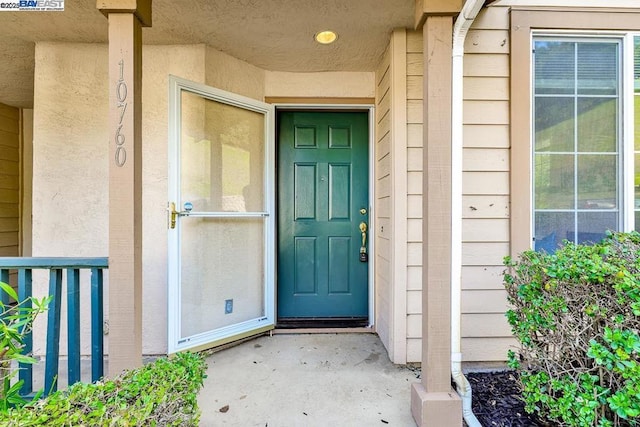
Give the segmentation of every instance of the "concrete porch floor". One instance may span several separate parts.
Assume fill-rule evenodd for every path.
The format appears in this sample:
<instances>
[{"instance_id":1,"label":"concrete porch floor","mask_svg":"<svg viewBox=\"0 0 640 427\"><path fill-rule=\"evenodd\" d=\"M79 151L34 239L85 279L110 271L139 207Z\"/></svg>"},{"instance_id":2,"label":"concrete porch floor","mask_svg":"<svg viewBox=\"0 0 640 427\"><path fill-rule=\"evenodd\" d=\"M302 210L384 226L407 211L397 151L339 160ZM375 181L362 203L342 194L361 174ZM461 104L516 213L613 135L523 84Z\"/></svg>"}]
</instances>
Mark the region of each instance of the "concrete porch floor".
<instances>
[{"instance_id":1,"label":"concrete porch floor","mask_svg":"<svg viewBox=\"0 0 640 427\"><path fill-rule=\"evenodd\" d=\"M410 409L410 384L417 381L416 372L406 367L392 364L377 335L365 333L328 334L279 334L259 337L213 354L207 358L208 376L198 399L202 413L200 425L204 427L229 426L289 427L310 426L415 426Z\"/></svg>"}]
</instances>

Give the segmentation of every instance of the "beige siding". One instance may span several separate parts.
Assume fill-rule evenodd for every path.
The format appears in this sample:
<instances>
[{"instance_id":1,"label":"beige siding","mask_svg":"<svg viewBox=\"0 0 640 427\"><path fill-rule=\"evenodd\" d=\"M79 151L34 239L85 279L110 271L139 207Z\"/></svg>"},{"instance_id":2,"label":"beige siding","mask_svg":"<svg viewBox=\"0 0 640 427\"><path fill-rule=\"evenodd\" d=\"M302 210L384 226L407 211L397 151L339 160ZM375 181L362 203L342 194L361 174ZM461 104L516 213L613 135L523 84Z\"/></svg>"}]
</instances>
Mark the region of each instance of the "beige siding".
<instances>
[{"instance_id":1,"label":"beige siding","mask_svg":"<svg viewBox=\"0 0 640 427\"><path fill-rule=\"evenodd\" d=\"M409 219L414 218L422 219L422 195L418 194L408 194L407 199L407 216Z\"/></svg>"},{"instance_id":2,"label":"beige siding","mask_svg":"<svg viewBox=\"0 0 640 427\"><path fill-rule=\"evenodd\" d=\"M478 15L474 21L473 26L473 30L505 30L509 29L509 14L506 7L501 11L495 12L482 13Z\"/></svg>"},{"instance_id":3,"label":"beige siding","mask_svg":"<svg viewBox=\"0 0 640 427\"><path fill-rule=\"evenodd\" d=\"M487 99L508 101L509 97L509 79L506 77L486 77L480 76L476 77L470 76L466 76L463 85L464 96L466 100L478 100L482 101Z\"/></svg>"},{"instance_id":4,"label":"beige siding","mask_svg":"<svg viewBox=\"0 0 640 427\"><path fill-rule=\"evenodd\" d=\"M502 218L509 218L509 195L494 195L472 194L470 195L463 195L462 200L462 212L463 218L475 218L479 219ZM469 177L468 173L466 176Z\"/></svg>"},{"instance_id":5,"label":"beige siding","mask_svg":"<svg viewBox=\"0 0 640 427\"><path fill-rule=\"evenodd\" d=\"M407 142L406 115L407 95L418 90L420 82L413 78L409 83L406 73L406 32L402 30L395 30L391 37L390 43L376 72L376 183L375 241L376 245L376 329L389 353L391 359L396 363L406 363L406 339L407 273L406 269L407 249L407 240L409 233L414 234L418 224L412 224L411 233L407 229L406 215L407 207ZM420 168L422 164L413 164L414 169Z\"/></svg>"},{"instance_id":6,"label":"beige siding","mask_svg":"<svg viewBox=\"0 0 640 427\"><path fill-rule=\"evenodd\" d=\"M421 241L417 242L407 242L407 266L422 266L422 242Z\"/></svg>"},{"instance_id":7,"label":"beige siding","mask_svg":"<svg viewBox=\"0 0 640 427\"><path fill-rule=\"evenodd\" d=\"M421 338L407 338L407 360L410 361L419 362L421 359L421 349L422 351L421 342Z\"/></svg>"},{"instance_id":8,"label":"beige siding","mask_svg":"<svg viewBox=\"0 0 640 427\"><path fill-rule=\"evenodd\" d=\"M505 361L507 357L507 350L514 349L517 343L515 339L509 335L504 337L481 337L483 338L468 337L462 339L462 349L463 357L465 362L480 362ZM464 330L464 322L463 327Z\"/></svg>"},{"instance_id":9,"label":"beige siding","mask_svg":"<svg viewBox=\"0 0 640 427\"><path fill-rule=\"evenodd\" d=\"M509 122L509 102L505 100L465 100L463 108L463 119L465 124L477 124L484 125L488 124L497 125L507 125Z\"/></svg>"},{"instance_id":10,"label":"beige siding","mask_svg":"<svg viewBox=\"0 0 640 427\"><path fill-rule=\"evenodd\" d=\"M509 253L509 175L510 171L509 106L509 46L508 33L509 23L508 8L489 8L482 11L468 35L465 46L463 91L464 95L463 113L464 129L463 143L462 280L462 337L463 357L465 361L493 361L505 359L506 350L513 342L504 314L506 307L506 298L502 283L502 258ZM421 361L422 224L422 144L423 90L422 36L420 32L408 32L406 65L407 85L407 165L407 330L407 362Z\"/></svg>"},{"instance_id":11,"label":"beige siding","mask_svg":"<svg viewBox=\"0 0 640 427\"><path fill-rule=\"evenodd\" d=\"M466 290L463 294L462 301L462 312L465 314L504 314L507 309L506 291L503 289L496 289L492 290Z\"/></svg>"},{"instance_id":12,"label":"beige siding","mask_svg":"<svg viewBox=\"0 0 640 427\"><path fill-rule=\"evenodd\" d=\"M473 124L465 123L465 132L463 136L463 144L465 148L510 148L509 126L506 124Z\"/></svg>"},{"instance_id":13,"label":"beige siding","mask_svg":"<svg viewBox=\"0 0 640 427\"><path fill-rule=\"evenodd\" d=\"M376 163L375 172L376 186L375 190L376 204L375 256L376 286L376 329L382 341L388 349L391 338L391 333L390 329L393 321L391 317L391 293L392 281L390 235L388 225L391 219L390 169L391 155L391 121L390 100L392 96L390 85L390 49L388 48L376 72L376 150L375 155Z\"/></svg>"},{"instance_id":14,"label":"beige siding","mask_svg":"<svg viewBox=\"0 0 640 427\"><path fill-rule=\"evenodd\" d=\"M464 77L472 77L476 76L483 77L509 77L509 57L503 53L495 54L486 54L478 53L474 54L465 52L463 68Z\"/></svg>"},{"instance_id":15,"label":"beige siding","mask_svg":"<svg viewBox=\"0 0 640 427\"><path fill-rule=\"evenodd\" d=\"M419 100L422 98L423 88L423 77L420 75L407 75L407 100Z\"/></svg>"},{"instance_id":16,"label":"beige siding","mask_svg":"<svg viewBox=\"0 0 640 427\"><path fill-rule=\"evenodd\" d=\"M19 256L20 186L20 110L0 103L0 256Z\"/></svg>"},{"instance_id":17,"label":"beige siding","mask_svg":"<svg viewBox=\"0 0 640 427\"><path fill-rule=\"evenodd\" d=\"M421 314L422 310L421 294L421 290L407 290L407 315L412 315Z\"/></svg>"},{"instance_id":18,"label":"beige siding","mask_svg":"<svg viewBox=\"0 0 640 427\"><path fill-rule=\"evenodd\" d=\"M484 9L478 17L468 35L465 45L464 70L464 109L462 231L462 348L464 361L505 361L507 348L514 342L504 314L507 307L506 296L502 283L502 258L509 253L509 193L510 150L509 129L509 44L508 33L509 23L508 8L494 7Z\"/></svg>"},{"instance_id":19,"label":"beige siding","mask_svg":"<svg viewBox=\"0 0 640 427\"><path fill-rule=\"evenodd\" d=\"M463 338L484 337L495 337L500 338L511 335L511 329L507 321L506 316L502 313L480 313L482 314L471 313L471 314L462 314L462 323L464 326L461 332Z\"/></svg>"},{"instance_id":20,"label":"beige siding","mask_svg":"<svg viewBox=\"0 0 640 427\"><path fill-rule=\"evenodd\" d=\"M422 51L421 46L419 52L407 52L407 76L422 76L424 67L423 60Z\"/></svg>"},{"instance_id":21,"label":"beige siding","mask_svg":"<svg viewBox=\"0 0 640 427\"><path fill-rule=\"evenodd\" d=\"M483 218L477 219L469 219L463 218L462 223L462 242L503 242L508 241L510 229L508 219Z\"/></svg>"},{"instance_id":22,"label":"beige siding","mask_svg":"<svg viewBox=\"0 0 640 427\"><path fill-rule=\"evenodd\" d=\"M422 124L423 112L423 105L422 100L414 99L407 99L407 122L411 124Z\"/></svg>"},{"instance_id":23,"label":"beige siding","mask_svg":"<svg viewBox=\"0 0 640 427\"><path fill-rule=\"evenodd\" d=\"M411 148L422 148L423 128L422 123L416 123L412 124L407 124L407 146Z\"/></svg>"},{"instance_id":24,"label":"beige siding","mask_svg":"<svg viewBox=\"0 0 640 427\"><path fill-rule=\"evenodd\" d=\"M407 291L421 291L422 287L422 266L413 266L409 265L407 268ZM411 297L420 300L421 305L420 294L412 294Z\"/></svg>"},{"instance_id":25,"label":"beige siding","mask_svg":"<svg viewBox=\"0 0 640 427\"><path fill-rule=\"evenodd\" d=\"M420 32L408 32L404 30L394 30L390 43L376 72L376 178L375 224L376 266L376 328L394 363L420 362L420 355L415 344L407 345L413 340L420 339L422 241L422 162L423 76L422 37Z\"/></svg>"},{"instance_id":26,"label":"beige siding","mask_svg":"<svg viewBox=\"0 0 640 427\"><path fill-rule=\"evenodd\" d=\"M509 54L509 34L507 28L498 30L475 29L473 27L469 32L465 41L465 53L478 53ZM485 9L484 13L506 13L507 9L491 8L493 9Z\"/></svg>"},{"instance_id":27,"label":"beige siding","mask_svg":"<svg viewBox=\"0 0 640 427\"><path fill-rule=\"evenodd\" d=\"M493 171L509 171L509 149L483 148L474 148L463 148L463 163L464 171Z\"/></svg>"},{"instance_id":28,"label":"beige siding","mask_svg":"<svg viewBox=\"0 0 640 427\"><path fill-rule=\"evenodd\" d=\"M463 290L475 290L504 289L502 282L502 275L505 269L503 266L485 266L463 265L461 274Z\"/></svg>"},{"instance_id":29,"label":"beige siding","mask_svg":"<svg viewBox=\"0 0 640 427\"><path fill-rule=\"evenodd\" d=\"M406 262L407 276L407 362L420 362L421 360L422 282L422 209L423 155L422 151L423 143L423 50L422 33L418 31L409 31L407 35L407 162L407 258Z\"/></svg>"},{"instance_id":30,"label":"beige siding","mask_svg":"<svg viewBox=\"0 0 640 427\"><path fill-rule=\"evenodd\" d=\"M485 172L477 171L471 172L463 172L463 196L472 195L509 195L509 172L505 171L504 172L488 171Z\"/></svg>"},{"instance_id":31,"label":"beige siding","mask_svg":"<svg viewBox=\"0 0 640 427\"><path fill-rule=\"evenodd\" d=\"M409 171L407 174L407 187L408 195L422 195L422 171ZM422 210L422 206L420 206L419 209Z\"/></svg>"}]
</instances>

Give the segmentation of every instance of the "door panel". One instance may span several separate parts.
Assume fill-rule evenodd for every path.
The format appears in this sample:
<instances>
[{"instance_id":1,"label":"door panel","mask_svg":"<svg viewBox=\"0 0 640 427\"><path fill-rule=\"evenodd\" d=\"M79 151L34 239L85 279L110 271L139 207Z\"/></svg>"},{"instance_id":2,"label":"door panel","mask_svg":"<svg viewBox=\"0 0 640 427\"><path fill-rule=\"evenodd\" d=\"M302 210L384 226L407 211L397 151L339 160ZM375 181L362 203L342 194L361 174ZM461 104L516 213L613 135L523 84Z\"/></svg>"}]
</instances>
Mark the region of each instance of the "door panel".
<instances>
[{"instance_id":1,"label":"door panel","mask_svg":"<svg viewBox=\"0 0 640 427\"><path fill-rule=\"evenodd\" d=\"M278 113L278 316L280 320L312 318L366 318L368 314L368 264L359 260L363 240L359 226L360 222L368 223L368 112L292 112Z\"/></svg>"},{"instance_id":2,"label":"door panel","mask_svg":"<svg viewBox=\"0 0 640 427\"><path fill-rule=\"evenodd\" d=\"M169 352L210 347L272 328L274 323L273 280L274 262L273 251L274 219L272 214L274 189L270 171L273 160L271 139L273 134L273 109L269 105L194 83L171 77L171 122L169 190L170 203L169 256Z\"/></svg>"},{"instance_id":3,"label":"door panel","mask_svg":"<svg viewBox=\"0 0 640 427\"><path fill-rule=\"evenodd\" d=\"M351 168L350 164L338 165L340 164L329 164L329 221L344 220L349 220L350 216L351 197Z\"/></svg>"}]
</instances>

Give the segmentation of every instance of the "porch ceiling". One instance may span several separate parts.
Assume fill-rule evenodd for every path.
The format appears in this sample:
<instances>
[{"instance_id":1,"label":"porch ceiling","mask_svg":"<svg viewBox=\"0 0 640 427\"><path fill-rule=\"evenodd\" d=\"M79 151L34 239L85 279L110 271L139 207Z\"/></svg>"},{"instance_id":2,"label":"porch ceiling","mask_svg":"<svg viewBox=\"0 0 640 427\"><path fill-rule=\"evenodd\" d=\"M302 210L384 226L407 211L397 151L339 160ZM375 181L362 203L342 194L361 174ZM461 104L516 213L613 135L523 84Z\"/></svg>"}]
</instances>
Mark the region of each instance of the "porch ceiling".
<instances>
[{"instance_id":1,"label":"porch ceiling","mask_svg":"<svg viewBox=\"0 0 640 427\"><path fill-rule=\"evenodd\" d=\"M328 71L370 71L374 70L388 42L392 28L413 26L415 0L412 0L303 0L153 0L153 27L143 29L144 44L186 44L203 43L266 70L301 72ZM29 108L33 106L34 46L37 41L107 43L107 21L96 8L96 0L66 0L64 12L0 12L0 36L2 43L0 54L0 103ZM315 33L328 28L338 33L339 39L332 45L319 45L312 40Z\"/></svg>"}]
</instances>

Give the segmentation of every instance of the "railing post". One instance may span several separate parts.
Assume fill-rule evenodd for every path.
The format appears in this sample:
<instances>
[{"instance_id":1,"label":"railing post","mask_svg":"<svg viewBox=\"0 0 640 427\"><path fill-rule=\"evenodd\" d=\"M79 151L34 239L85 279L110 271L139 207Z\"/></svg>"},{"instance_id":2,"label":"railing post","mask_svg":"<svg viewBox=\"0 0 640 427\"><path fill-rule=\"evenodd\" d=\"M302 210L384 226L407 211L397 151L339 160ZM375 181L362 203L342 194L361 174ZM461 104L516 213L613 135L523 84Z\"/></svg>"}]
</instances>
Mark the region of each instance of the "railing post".
<instances>
[{"instance_id":1,"label":"railing post","mask_svg":"<svg viewBox=\"0 0 640 427\"><path fill-rule=\"evenodd\" d=\"M80 270L77 268L71 268L67 270L67 319L68 341L68 385L71 385L81 380L80 355Z\"/></svg>"},{"instance_id":2,"label":"railing post","mask_svg":"<svg viewBox=\"0 0 640 427\"><path fill-rule=\"evenodd\" d=\"M103 303L103 270L100 268L91 268L91 339L92 345L91 352L92 374L92 381L97 381L104 376L104 369L103 356L104 358L103 327L104 312Z\"/></svg>"},{"instance_id":3,"label":"railing post","mask_svg":"<svg viewBox=\"0 0 640 427\"><path fill-rule=\"evenodd\" d=\"M49 294L53 299L49 304L48 314L47 335L45 373L45 383L44 396L57 390L57 383L59 356L60 326L62 269L50 269Z\"/></svg>"},{"instance_id":4,"label":"railing post","mask_svg":"<svg viewBox=\"0 0 640 427\"><path fill-rule=\"evenodd\" d=\"M19 301L23 302L23 307L28 309L32 308L32 303L30 298L32 297L32 269L18 269L18 297ZM19 363L19 379L24 381L20 394L24 396L33 392L33 365L26 363ZM30 332L24 336L24 340L23 355L31 355L33 348L33 337L32 332Z\"/></svg>"}]
</instances>

